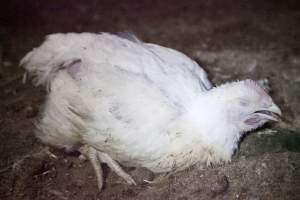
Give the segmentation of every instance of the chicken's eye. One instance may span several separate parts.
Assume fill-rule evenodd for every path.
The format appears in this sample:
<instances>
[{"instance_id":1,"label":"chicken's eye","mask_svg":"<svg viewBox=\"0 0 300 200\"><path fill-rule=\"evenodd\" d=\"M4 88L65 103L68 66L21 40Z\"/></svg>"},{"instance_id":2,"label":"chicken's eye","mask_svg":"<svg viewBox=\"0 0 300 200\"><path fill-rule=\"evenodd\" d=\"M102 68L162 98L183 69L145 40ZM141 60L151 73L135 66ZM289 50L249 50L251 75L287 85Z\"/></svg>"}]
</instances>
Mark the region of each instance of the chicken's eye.
<instances>
[{"instance_id":1,"label":"chicken's eye","mask_svg":"<svg viewBox=\"0 0 300 200\"><path fill-rule=\"evenodd\" d=\"M267 108L271 106L272 104L268 102L264 102L263 105L264 108Z\"/></svg>"},{"instance_id":2,"label":"chicken's eye","mask_svg":"<svg viewBox=\"0 0 300 200\"><path fill-rule=\"evenodd\" d=\"M249 101L245 99L239 99L239 104L244 107L248 106L249 105Z\"/></svg>"}]
</instances>

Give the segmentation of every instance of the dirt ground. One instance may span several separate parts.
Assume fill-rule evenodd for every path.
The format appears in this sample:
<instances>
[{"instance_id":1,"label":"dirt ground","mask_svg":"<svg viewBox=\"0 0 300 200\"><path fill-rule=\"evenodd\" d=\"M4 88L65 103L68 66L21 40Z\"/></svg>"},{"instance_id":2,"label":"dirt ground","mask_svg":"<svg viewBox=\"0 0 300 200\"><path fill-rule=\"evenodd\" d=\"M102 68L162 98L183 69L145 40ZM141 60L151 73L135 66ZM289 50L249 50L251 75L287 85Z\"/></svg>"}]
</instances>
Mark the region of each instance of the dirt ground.
<instances>
[{"instance_id":1,"label":"dirt ground","mask_svg":"<svg viewBox=\"0 0 300 200\"><path fill-rule=\"evenodd\" d=\"M21 1L14 0L1 2L0 42L0 199L6 200L103 199L175 199L179 200L198 199L229 199L252 200L275 199L300 199L300 39L300 6L297 0L289 1L268 0L264 1L226 1L210 0L188 1L172 0L160 1L156 0L148 1L143 0L123 1L111 0L45 1ZM280 123L268 125L244 138L232 162L223 166L192 168L168 177L158 184L147 184L141 183L137 186L129 186L121 179L105 167L105 189L100 193L98 192L94 173L89 163L80 161L77 155L70 155L55 149L49 149L56 157L47 155L45 148L33 135L34 128L32 123L43 103L46 93L42 88L34 88L30 83L21 84L23 71L17 64L24 54L42 42L45 35L56 32L116 32L131 31L143 40L180 50L200 63L208 72L215 85L231 80L250 78L255 79L268 78L272 89L271 95L282 110L283 118ZM125 169L136 179L148 178L152 176L146 169Z\"/></svg>"}]
</instances>

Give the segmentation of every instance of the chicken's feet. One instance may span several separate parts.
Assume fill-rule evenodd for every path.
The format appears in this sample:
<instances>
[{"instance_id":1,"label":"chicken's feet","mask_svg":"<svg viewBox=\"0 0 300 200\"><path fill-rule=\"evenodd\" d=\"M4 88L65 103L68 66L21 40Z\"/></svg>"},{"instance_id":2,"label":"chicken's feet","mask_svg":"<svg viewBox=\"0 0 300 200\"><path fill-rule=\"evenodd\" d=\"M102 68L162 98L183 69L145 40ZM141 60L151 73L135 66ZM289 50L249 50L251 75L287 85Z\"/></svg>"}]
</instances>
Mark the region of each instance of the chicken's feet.
<instances>
[{"instance_id":1,"label":"chicken's feet","mask_svg":"<svg viewBox=\"0 0 300 200\"><path fill-rule=\"evenodd\" d=\"M79 150L81 154L89 160L92 165L94 170L96 174L98 186L100 192L103 186L103 173L101 165L101 162L107 164L112 171L113 171L125 180L128 184L132 185L136 185L136 183L132 177L122 169L120 165L115 161L107 154L100 151L98 151L94 148L88 145L83 145Z\"/></svg>"},{"instance_id":2,"label":"chicken's feet","mask_svg":"<svg viewBox=\"0 0 300 200\"><path fill-rule=\"evenodd\" d=\"M124 179L128 184L132 185L136 185L136 183L132 177L122 169L120 165L115 161L107 154L99 151L97 151L98 158L103 162L107 164L110 168L112 170L118 175Z\"/></svg>"},{"instance_id":3,"label":"chicken's feet","mask_svg":"<svg viewBox=\"0 0 300 200\"><path fill-rule=\"evenodd\" d=\"M83 145L79 150L81 154L85 156L90 162L96 174L98 188L100 192L101 191L103 186L103 172L100 161L97 156L97 150L92 147L87 145Z\"/></svg>"}]
</instances>

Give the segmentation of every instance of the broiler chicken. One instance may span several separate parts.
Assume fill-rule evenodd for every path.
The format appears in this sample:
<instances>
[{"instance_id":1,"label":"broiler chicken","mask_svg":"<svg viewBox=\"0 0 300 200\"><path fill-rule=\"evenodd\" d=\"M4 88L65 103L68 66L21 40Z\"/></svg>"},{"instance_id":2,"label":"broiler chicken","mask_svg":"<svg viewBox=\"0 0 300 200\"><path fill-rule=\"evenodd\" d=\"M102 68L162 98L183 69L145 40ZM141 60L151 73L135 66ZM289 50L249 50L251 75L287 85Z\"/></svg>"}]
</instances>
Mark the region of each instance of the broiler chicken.
<instances>
[{"instance_id":1,"label":"broiler chicken","mask_svg":"<svg viewBox=\"0 0 300 200\"><path fill-rule=\"evenodd\" d=\"M135 184L134 180L121 168L120 164L127 166L144 167L156 173L160 173L181 170L196 164L211 164L228 162L237 146L240 138L244 133L255 129L270 121L277 121L281 112L268 94L255 81L247 80L228 83L213 88L204 70L195 62L183 54L175 50L157 45L140 41L133 35L128 35L124 37L107 33L96 34L88 33L50 34L43 44L26 55L21 62L35 85L45 85L49 91L45 105L36 124L36 136L42 141L47 144L68 150L78 150L83 154L88 157L95 170L100 191L103 185L101 163L106 163L109 167L130 184Z\"/></svg>"}]
</instances>

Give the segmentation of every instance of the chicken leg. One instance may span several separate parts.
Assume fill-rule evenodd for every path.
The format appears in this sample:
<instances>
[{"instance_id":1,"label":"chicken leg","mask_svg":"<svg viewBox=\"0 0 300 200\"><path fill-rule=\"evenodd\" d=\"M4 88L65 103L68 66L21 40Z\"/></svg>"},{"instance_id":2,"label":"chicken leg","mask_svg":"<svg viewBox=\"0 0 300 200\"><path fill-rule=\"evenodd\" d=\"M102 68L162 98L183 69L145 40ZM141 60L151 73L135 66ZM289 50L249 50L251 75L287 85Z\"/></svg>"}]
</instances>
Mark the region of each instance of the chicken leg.
<instances>
[{"instance_id":1,"label":"chicken leg","mask_svg":"<svg viewBox=\"0 0 300 200\"><path fill-rule=\"evenodd\" d=\"M115 161L107 154L99 151L97 151L97 155L99 160L102 162L107 164L111 170L115 172L115 173L121 177L130 185L136 185L136 183L132 177L122 169L120 165Z\"/></svg>"},{"instance_id":2,"label":"chicken leg","mask_svg":"<svg viewBox=\"0 0 300 200\"><path fill-rule=\"evenodd\" d=\"M81 154L85 156L90 162L95 172L97 180L97 183L99 191L101 191L103 186L103 172L100 161L98 160L97 153L96 149L87 145L83 145L79 150Z\"/></svg>"},{"instance_id":3,"label":"chicken leg","mask_svg":"<svg viewBox=\"0 0 300 200\"><path fill-rule=\"evenodd\" d=\"M103 173L101 165L101 162L107 164L111 170L124 179L128 184L132 185L136 185L136 183L132 177L122 169L120 165L115 161L107 154L100 151L98 151L94 148L88 145L83 145L79 150L81 154L88 158L93 167L94 170L96 174L98 187L98 188L100 192L103 186Z\"/></svg>"}]
</instances>

